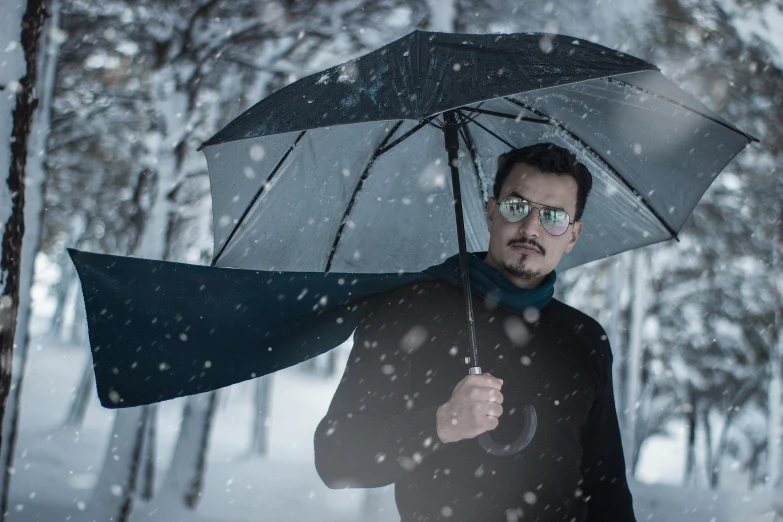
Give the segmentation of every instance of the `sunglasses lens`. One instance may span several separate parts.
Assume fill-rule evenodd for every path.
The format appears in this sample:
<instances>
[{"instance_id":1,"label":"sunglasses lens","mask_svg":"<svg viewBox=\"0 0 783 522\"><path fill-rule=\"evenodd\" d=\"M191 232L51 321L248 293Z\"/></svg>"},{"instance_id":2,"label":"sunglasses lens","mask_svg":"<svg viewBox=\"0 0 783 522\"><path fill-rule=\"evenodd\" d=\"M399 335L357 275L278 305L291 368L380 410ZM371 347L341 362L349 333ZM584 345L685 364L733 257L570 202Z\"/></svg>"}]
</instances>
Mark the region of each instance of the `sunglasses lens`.
<instances>
[{"instance_id":1,"label":"sunglasses lens","mask_svg":"<svg viewBox=\"0 0 783 522\"><path fill-rule=\"evenodd\" d=\"M518 222L526 218L529 214L531 210L531 205L526 201L515 198L511 198L501 201L499 207L500 212L506 221L513 223Z\"/></svg>"},{"instance_id":2,"label":"sunglasses lens","mask_svg":"<svg viewBox=\"0 0 783 522\"><path fill-rule=\"evenodd\" d=\"M559 236L563 234L567 231L570 221L568 214L564 210L552 208L543 208L540 215L542 224L545 230L549 233L555 236Z\"/></svg>"}]
</instances>

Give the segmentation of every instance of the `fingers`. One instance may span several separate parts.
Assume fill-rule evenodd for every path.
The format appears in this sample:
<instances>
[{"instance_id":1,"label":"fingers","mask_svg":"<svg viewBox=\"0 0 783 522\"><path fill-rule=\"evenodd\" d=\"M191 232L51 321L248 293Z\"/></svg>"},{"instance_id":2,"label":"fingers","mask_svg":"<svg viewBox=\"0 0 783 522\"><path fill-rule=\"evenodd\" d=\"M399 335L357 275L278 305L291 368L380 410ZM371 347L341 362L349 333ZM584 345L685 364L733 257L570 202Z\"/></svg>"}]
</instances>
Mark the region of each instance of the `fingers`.
<instances>
[{"instance_id":1,"label":"fingers","mask_svg":"<svg viewBox=\"0 0 783 522\"><path fill-rule=\"evenodd\" d=\"M482 386L499 390L502 388L503 380L495 377L490 374L486 373L475 376L480 378L479 384Z\"/></svg>"},{"instance_id":2,"label":"fingers","mask_svg":"<svg viewBox=\"0 0 783 522\"><path fill-rule=\"evenodd\" d=\"M499 424L499 419L496 417L489 417L488 415L486 424L487 430L485 431L489 431L493 430L497 428Z\"/></svg>"},{"instance_id":3,"label":"fingers","mask_svg":"<svg viewBox=\"0 0 783 522\"><path fill-rule=\"evenodd\" d=\"M491 388L496 390L500 390L504 381L489 374L479 374L477 375L467 375L459 382L455 388L470 387L478 387Z\"/></svg>"},{"instance_id":4,"label":"fingers","mask_svg":"<svg viewBox=\"0 0 783 522\"><path fill-rule=\"evenodd\" d=\"M486 414L489 417L497 418L501 416L503 412L503 408L501 405L492 403L487 409Z\"/></svg>"},{"instance_id":5,"label":"fingers","mask_svg":"<svg viewBox=\"0 0 783 522\"><path fill-rule=\"evenodd\" d=\"M477 402L472 405L473 414L478 421L484 416L497 418L503 414L503 408L500 404L492 402Z\"/></svg>"},{"instance_id":6,"label":"fingers","mask_svg":"<svg viewBox=\"0 0 783 522\"><path fill-rule=\"evenodd\" d=\"M469 399L478 403L485 402L502 404L504 400L503 394L499 391L495 389L483 387L473 387L468 392Z\"/></svg>"},{"instance_id":7,"label":"fingers","mask_svg":"<svg viewBox=\"0 0 783 522\"><path fill-rule=\"evenodd\" d=\"M503 394L499 391L493 389L485 390L486 396L486 401L499 404L503 404L504 398Z\"/></svg>"}]
</instances>

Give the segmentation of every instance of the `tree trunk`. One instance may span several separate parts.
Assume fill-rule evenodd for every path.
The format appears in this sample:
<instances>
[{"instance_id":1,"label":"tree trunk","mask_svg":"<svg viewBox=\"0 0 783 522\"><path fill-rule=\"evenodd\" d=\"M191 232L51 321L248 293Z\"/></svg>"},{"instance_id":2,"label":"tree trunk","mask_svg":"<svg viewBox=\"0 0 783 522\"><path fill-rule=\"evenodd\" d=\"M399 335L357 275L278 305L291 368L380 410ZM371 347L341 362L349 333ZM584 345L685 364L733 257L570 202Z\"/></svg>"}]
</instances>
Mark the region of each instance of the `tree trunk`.
<instances>
[{"instance_id":1,"label":"tree trunk","mask_svg":"<svg viewBox=\"0 0 783 522\"><path fill-rule=\"evenodd\" d=\"M149 432L148 424L152 415L151 406L134 408L126 408L118 410L110 443L110 453L105 460L93 498L97 511L91 510L89 514L97 520L107 520L111 517L123 516L129 518L133 504L133 497L142 466L142 456L152 450L145 451L145 439ZM153 259L164 259L166 254L165 233L169 216L166 200L156 193L153 198L154 202L151 209L138 209L146 214L140 222L133 255ZM86 328L85 311L82 292L77 290L76 311L72 332L83 331L77 328ZM160 176L156 171L157 191L166 190L161 185ZM113 447L116 451L123 450L123 454L116 458L111 453ZM135 426L138 422L138 430L130 429L129 425ZM157 205L162 203L164 207L162 211ZM115 485L114 493L108 489ZM145 482L144 487L148 489L149 483Z\"/></svg>"},{"instance_id":2,"label":"tree trunk","mask_svg":"<svg viewBox=\"0 0 783 522\"><path fill-rule=\"evenodd\" d=\"M143 442L151 410L150 406L117 409L113 430L102 469L94 490L91 501L83 517L84 522L115 520L119 522L127 522L132 511L134 494L137 484L141 467Z\"/></svg>"},{"instance_id":3,"label":"tree trunk","mask_svg":"<svg viewBox=\"0 0 783 522\"><path fill-rule=\"evenodd\" d=\"M624 256L617 255L612 263L609 276L609 287L607 293L608 304L606 308L610 310L609 328L608 335L613 355L613 384L616 391L624 390L624 374L623 370L624 364L624 349L621 339L622 316L621 296L624 280ZM614 393L616 412L623 412L625 403L622 393ZM627 436L623 432L623 437Z\"/></svg>"},{"instance_id":4,"label":"tree trunk","mask_svg":"<svg viewBox=\"0 0 783 522\"><path fill-rule=\"evenodd\" d=\"M14 427L18 422L18 409L11 410L6 419L6 404L12 385L14 350L20 309L28 310L29 283L25 284L30 275L23 269L22 262L32 266L29 251L24 258L26 175L28 151L38 100L34 97L37 80L40 38L46 19L45 1L41 0L24 1L6 2L0 22L0 49L4 50L3 65L0 69L0 84L4 92L0 98L0 142L4 144L0 150L0 172L7 172L6 182L0 185L0 222L3 231L0 241L0 423L2 434L0 440L2 495L0 517L5 521L7 511L7 498L14 446ZM25 340L27 324L23 317L21 331ZM12 397L11 406L19 401Z\"/></svg>"},{"instance_id":5,"label":"tree trunk","mask_svg":"<svg viewBox=\"0 0 783 522\"><path fill-rule=\"evenodd\" d=\"M338 352L336 348L331 350L327 354L327 358L326 362L325 375L328 379L334 377L337 372Z\"/></svg>"},{"instance_id":6,"label":"tree trunk","mask_svg":"<svg viewBox=\"0 0 783 522\"><path fill-rule=\"evenodd\" d=\"M83 372L76 390L76 393L70 407L62 427L65 429L81 429L90 400L94 394L94 373L92 357L88 355Z\"/></svg>"},{"instance_id":7,"label":"tree trunk","mask_svg":"<svg viewBox=\"0 0 783 522\"><path fill-rule=\"evenodd\" d=\"M775 336L769 360L770 370L770 382L768 392L769 411L768 416L768 435L767 450L769 466L770 487L774 489L781 485L781 477L783 473L783 463L781 459L781 444L783 444L783 396L783 324L783 284L780 273L783 268L783 211L782 209L774 236L772 248L772 269L771 273L773 287L776 291L778 299L775 316Z\"/></svg>"},{"instance_id":8,"label":"tree trunk","mask_svg":"<svg viewBox=\"0 0 783 522\"><path fill-rule=\"evenodd\" d=\"M65 327L69 324L66 320L80 291L80 286L75 269L67 252L63 252L58 259L61 269L61 276L57 286L57 303L50 326L50 334L56 335L56 338L66 342L70 341L70 336L72 329L72 323L69 330ZM90 222L84 212L74 214L68 225L67 244L80 246Z\"/></svg>"},{"instance_id":9,"label":"tree trunk","mask_svg":"<svg viewBox=\"0 0 783 522\"><path fill-rule=\"evenodd\" d=\"M644 320L646 295L645 297L646 254L636 251L633 255L633 272L632 279L633 283L631 309L628 355L626 373L626 395L623 400L625 405L626 447L626 453L632 456L637 445L636 422L638 411L638 402L640 397L642 366L642 332Z\"/></svg>"},{"instance_id":10,"label":"tree trunk","mask_svg":"<svg viewBox=\"0 0 783 522\"><path fill-rule=\"evenodd\" d=\"M8 496L19 422L21 396L29 352L29 328L31 309L31 291L35 265L35 258L39 248L43 222L45 163L51 116L52 97L60 45L59 28L60 0L52 0L50 17L40 38L41 53L37 65L37 92L41 94L40 106L34 115L29 145L25 175L24 234L21 253L19 287L19 303L14 343L16 352L13 358L12 384L2 424L2 440L6 442L0 451L0 461L5 463L5 473L0 473L0 513L8 513Z\"/></svg>"},{"instance_id":11,"label":"tree trunk","mask_svg":"<svg viewBox=\"0 0 783 522\"><path fill-rule=\"evenodd\" d=\"M710 488L714 490L718 489L720 483L721 463L727 447L728 441L728 433L733 421L735 414L733 407L727 414L719 436L718 444L714 454L714 463L710 474L709 475L709 482Z\"/></svg>"},{"instance_id":12,"label":"tree trunk","mask_svg":"<svg viewBox=\"0 0 783 522\"><path fill-rule=\"evenodd\" d=\"M76 274L70 261L63 254L63 259L60 263L61 271L60 279L54 287L55 299L55 308L50 320L49 326L48 335L58 338L61 336L61 329L68 295Z\"/></svg>"},{"instance_id":13,"label":"tree trunk","mask_svg":"<svg viewBox=\"0 0 783 522\"><path fill-rule=\"evenodd\" d=\"M751 441L751 445L750 449L751 453L748 459L746 466L748 473L748 490L752 491L757 485L761 483L767 486L765 478L766 472L762 464L764 456L767 450L767 445L766 441Z\"/></svg>"},{"instance_id":14,"label":"tree trunk","mask_svg":"<svg viewBox=\"0 0 783 522\"><path fill-rule=\"evenodd\" d=\"M686 454L686 460L683 485L687 486L691 484L694 478L695 460L695 456L696 428L697 424L696 403L696 398L693 390L689 390L688 397L688 409L686 412L686 417L688 425L687 445Z\"/></svg>"},{"instance_id":15,"label":"tree trunk","mask_svg":"<svg viewBox=\"0 0 783 522\"><path fill-rule=\"evenodd\" d=\"M148 502L153 498L155 487L155 468L156 454L157 432L157 422L158 404L153 404L149 406L150 410L149 419L144 439L141 485L139 489L141 498Z\"/></svg>"},{"instance_id":16,"label":"tree trunk","mask_svg":"<svg viewBox=\"0 0 783 522\"><path fill-rule=\"evenodd\" d=\"M88 336L86 312L86 307L84 301L83 293L77 288L74 301L74 317L70 332L67 336L67 340L79 346L87 345Z\"/></svg>"},{"instance_id":17,"label":"tree trunk","mask_svg":"<svg viewBox=\"0 0 783 522\"><path fill-rule=\"evenodd\" d=\"M255 414L253 426L252 453L259 455L267 455L269 443L269 433L271 413L271 402L273 374L269 374L257 379L255 383Z\"/></svg>"},{"instance_id":18,"label":"tree trunk","mask_svg":"<svg viewBox=\"0 0 783 522\"><path fill-rule=\"evenodd\" d=\"M648 379L641 391L641 395L639 401L640 405L637 411L635 430L635 443L632 454L628 457L631 464L630 469L633 476L636 474L641 453L641 447L643 443L649 435L649 421L651 413L652 401L655 391L655 387L652 380Z\"/></svg>"},{"instance_id":19,"label":"tree trunk","mask_svg":"<svg viewBox=\"0 0 783 522\"><path fill-rule=\"evenodd\" d=\"M456 0L427 0L427 4L429 12L429 18L427 30L431 31L451 33L455 31L456 8L455 3Z\"/></svg>"},{"instance_id":20,"label":"tree trunk","mask_svg":"<svg viewBox=\"0 0 783 522\"><path fill-rule=\"evenodd\" d=\"M169 502L171 498L179 499L187 508L194 509L197 505L202 495L208 445L212 421L216 408L217 391L187 397L175 450L165 479L160 494L155 497L164 502Z\"/></svg>"},{"instance_id":21,"label":"tree trunk","mask_svg":"<svg viewBox=\"0 0 783 522\"><path fill-rule=\"evenodd\" d=\"M711 422L709 416L709 407L705 405L700 412L703 427L705 443L705 470L707 482L709 485L716 465L715 460L715 456L713 451L712 428Z\"/></svg>"}]
</instances>

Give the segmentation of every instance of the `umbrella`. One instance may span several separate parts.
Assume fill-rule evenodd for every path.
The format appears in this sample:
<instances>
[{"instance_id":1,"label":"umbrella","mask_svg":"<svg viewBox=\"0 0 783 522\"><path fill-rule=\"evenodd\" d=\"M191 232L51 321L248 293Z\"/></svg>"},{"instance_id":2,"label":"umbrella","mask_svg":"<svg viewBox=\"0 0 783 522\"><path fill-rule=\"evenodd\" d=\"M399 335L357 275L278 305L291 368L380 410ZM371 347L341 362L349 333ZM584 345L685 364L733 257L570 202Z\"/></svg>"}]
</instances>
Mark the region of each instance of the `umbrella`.
<instances>
[{"instance_id":1,"label":"umbrella","mask_svg":"<svg viewBox=\"0 0 783 522\"><path fill-rule=\"evenodd\" d=\"M420 271L460 252L465 296L470 295L466 253L485 250L488 240L485 210L497 156L509 149L546 141L571 149L593 174L593 193L582 220L589 224L573 251L558 265L559 270L676 237L699 199L727 163L755 138L737 129L665 78L653 64L581 39L545 34L465 35L417 31L369 54L298 81L274 93L241 115L202 146L208 161L213 202L215 244L212 268L149 262L176 279L154 278L168 295L134 308L133 313L174 317L183 306L195 317L201 304L186 303L197 291L175 286L188 274L217 283L222 300L209 296L209 313L199 315L213 325L224 319L233 325L232 340L239 321L222 312L234 291L254 277L272 287L306 285L324 288L349 275L361 288L349 294L314 293L334 300L294 314L289 304L276 309L294 323L334 313L347 325L337 335L321 336L319 328L268 347L274 355L244 354L239 346L231 351L230 370L200 370L187 381L183 376L217 347L201 340L182 349L173 333L123 330L122 342L112 328L129 319L130 311L116 308L133 262L72 252L84 287L99 393L115 390L114 407L140 402L131 389L116 390L120 372L128 385L133 382L132 372L115 370L131 363L130 346L155 347L149 361L167 360L154 380L160 399L203 391L271 372L334 347L374 293L415 280ZM274 294L260 286L238 309L259 311ZM480 373L470 300L466 298L473 373ZM523 448L535 429L535 412L526 412L527 428L509 451ZM504 452L485 435L479 440L489 452ZM275 340L275 335L246 324L247 339L252 331ZM242 274L218 272L216 267L242 268ZM152 265L136 266L141 280ZM98 366L107 372L101 382Z\"/></svg>"}]
</instances>

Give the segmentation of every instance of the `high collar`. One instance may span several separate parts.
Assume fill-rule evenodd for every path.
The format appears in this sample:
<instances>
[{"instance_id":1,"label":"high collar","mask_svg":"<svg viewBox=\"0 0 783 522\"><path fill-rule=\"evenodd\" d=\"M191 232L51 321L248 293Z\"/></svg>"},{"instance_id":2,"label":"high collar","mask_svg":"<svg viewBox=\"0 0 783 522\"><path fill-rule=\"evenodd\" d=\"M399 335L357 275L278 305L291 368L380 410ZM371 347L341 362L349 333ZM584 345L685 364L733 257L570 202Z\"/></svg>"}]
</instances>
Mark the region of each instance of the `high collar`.
<instances>
[{"instance_id":1,"label":"high collar","mask_svg":"<svg viewBox=\"0 0 783 522\"><path fill-rule=\"evenodd\" d=\"M540 310L545 307L554 294L554 286L557 276L554 270L548 274L538 287L531 289L521 288L515 285L499 271L484 261L487 252L468 253L472 292L483 297L488 301L493 302L510 312L520 314L530 307ZM459 254L448 259L442 264L433 266L425 270L427 274L461 287L462 283L460 269Z\"/></svg>"}]
</instances>

